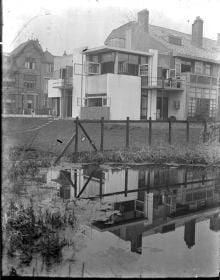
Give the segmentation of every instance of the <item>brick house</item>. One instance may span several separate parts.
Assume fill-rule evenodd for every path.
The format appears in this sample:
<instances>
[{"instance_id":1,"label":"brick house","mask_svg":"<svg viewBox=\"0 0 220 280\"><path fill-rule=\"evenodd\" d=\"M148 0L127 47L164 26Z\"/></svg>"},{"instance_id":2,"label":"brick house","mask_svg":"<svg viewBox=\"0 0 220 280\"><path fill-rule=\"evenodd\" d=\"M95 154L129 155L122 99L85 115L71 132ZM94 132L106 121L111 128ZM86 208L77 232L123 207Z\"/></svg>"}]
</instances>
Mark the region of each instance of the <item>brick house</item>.
<instances>
[{"instance_id":1,"label":"brick house","mask_svg":"<svg viewBox=\"0 0 220 280\"><path fill-rule=\"evenodd\" d=\"M3 105L3 114L49 114L48 91L48 80L52 77L53 69L53 55L48 51L43 51L42 47L37 39L31 39L21 44L17 47L9 54L3 54L3 99L2 97Z\"/></svg>"},{"instance_id":2,"label":"brick house","mask_svg":"<svg viewBox=\"0 0 220 280\"><path fill-rule=\"evenodd\" d=\"M203 20L198 16L192 26L192 34L188 34L162 27L149 24L149 11L145 9L139 12L137 21L132 21L113 30L107 38L105 42L105 46L118 47L133 50L147 52L151 49L158 49L158 66L157 75L152 76L152 81L147 81L143 76L141 80L142 87L141 96L141 117L145 118L149 115L146 111L153 110L152 119L166 119L173 115L176 119L197 118L220 119L220 34L218 34L217 40L213 40L203 37ZM174 78L182 81L182 87L172 87L172 81ZM152 105L149 101L152 97L156 99L156 104ZM152 87L152 82L156 83L156 86ZM156 106L155 110L151 106Z\"/></svg>"}]
</instances>

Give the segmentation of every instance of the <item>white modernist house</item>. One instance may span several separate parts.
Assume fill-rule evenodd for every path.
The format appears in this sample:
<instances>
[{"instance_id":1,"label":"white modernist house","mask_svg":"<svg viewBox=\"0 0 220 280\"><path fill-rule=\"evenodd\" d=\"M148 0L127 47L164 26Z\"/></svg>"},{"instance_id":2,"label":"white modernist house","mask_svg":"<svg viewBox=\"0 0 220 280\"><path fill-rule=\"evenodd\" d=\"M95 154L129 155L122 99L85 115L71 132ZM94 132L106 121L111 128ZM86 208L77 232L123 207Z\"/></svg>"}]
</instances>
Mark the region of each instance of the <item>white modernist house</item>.
<instances>
[{"instance_id":1,"label":"white modernist house","mask_svg":"<svg viewBox=\"0 0 220 280\"><path fill-rule=\"evenodd\" d=\"M150 98L146 98L146 91L143 86L143 79L147 85L151 80L152 76L156 77L157 73L157 51L153 50L146 52L133 51L129 49L104 46L86 50L82 52L82 64L74 63L74 78L73 76L74 85L73 103L80 107L79 117L83 119L99 119L103 117L106 119L112 119L123 120L127 117L136 120L140 119L144 113L146 118L152 117L156 116L156 96L152 90ZM148 106L152 110L147 110ZM148 114L146 116L145 109ZM77 98L77 103L74 99Z\"/></svg>"},{"instance_id":2,"label":"white modernist house","mask_svg":"<svg viewBox=\"0 0 220 280\"><path fill-rule=\"evenodd\" d=\"M82 119L101 119L99 118L124 120L128 117L135 120L152 117L152 119L156 119L156 88L157 81L152 81L152 77L157 77L157 61L158 53L155 49L148 52L135 51L128 49L104 46L90 49L84 48L78 49L73 52L73 55L60 57L55 62L56 74L53 79L49 81L48 88L48 97L53 99L56 115L63 117L78 117ZM149 95L146 88L150 85L152 89Z\"/></svg>"}]
</instances>

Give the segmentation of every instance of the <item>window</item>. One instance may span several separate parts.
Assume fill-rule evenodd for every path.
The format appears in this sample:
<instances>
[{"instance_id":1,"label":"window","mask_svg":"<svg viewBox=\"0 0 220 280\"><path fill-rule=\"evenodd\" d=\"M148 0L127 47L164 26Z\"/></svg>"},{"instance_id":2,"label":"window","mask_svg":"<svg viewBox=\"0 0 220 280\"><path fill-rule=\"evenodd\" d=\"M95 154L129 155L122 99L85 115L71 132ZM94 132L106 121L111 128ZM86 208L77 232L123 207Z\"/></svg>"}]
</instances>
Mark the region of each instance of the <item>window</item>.
<instances>
[{"instance_id":1,"label":"window","mask_svg":"<svg viewBox=\"0 0 220 280\"><path fill-rule=\"evenodd\" d=\"M93 62L89 62L88 65L88 69L87 67L88 74L100 74L100 64L98 63Z\"/></svg>"},{"instance_id":2,"label":"window","mask_svg":"<svg viewBox=\"0 0 220 280\"><path fill-rule=\"evenodd\" d=\"M211 65L207 64L205 66L205 75L211 76Z\"/></svg>"},{"instance_id":3,"label":"window","mask_svg":"<svg viewBox=\"0 0 220 280\"><path fill-rule=\"evenodd\" d=\"M33 81L27 81L29 82L24 82L24 88L29 89L35 89L36 87L36 83Z\"/></svg>"},{"instance_id":4,"label":"window","mask_svg":"<svg viewBox=\"0 0 220 280\"><path fill-rule=\"evenodd\" d=\"M188 106L188 115L191 117L215 117L216 107L216 101L215 99L199 98L190 98Z\"/></svg>"},{"instance_id":5,"label":"window","mask_svg":"<svg viewBox=\"0 0 220 280\"><path fill-rule=\"evenodd\" d=\"M99 62L99 58L98 55L91 55L88 57L89 61L90 62L94 62L98 63Z\"/></svg>"},{"instance_id":6,"label":"window","mask_svg":"<svg viewBox=\"0 0 220 280\"><path fill-rule=\"evenodd\" d=\"M16 106L15 105L15 100L13 99L6 99L5 104L6 107L9 108Z\"/></svg>"},{"instance_id":7,"label":"window","mask_svg":"<svg viewBox=\"0 0 220 280\"><path fill-rule=\"evenodd\" d=\"M169 43L177 45L182 45L182 38L174 36L169 36Z\"/></svg>"},{"instance_id":8,"label":"window","mask_svg":"<svg viewBox=\"0 0 220 280\"><path fill-rule=\"evenodd\" d=\"M89 107L102 107L107 106L107 98L105 97L99 97L95 98L88 98L86 104Z\"/></svg>"},{"instance_id":9,"label":"window","mask_svg":"<svg viewBox=\"0 0 220 280\"><path fill-rule=\"evenodd\" d=\"M124 74L136 76L138 75L139 66L138 61L138 56L134 55L130 55L122 53L118 53L118 73L120 74Z\"/></svg>"},{"instance_id":10,"label":"window","mask_svg":"<svg viewBox=\"0 0 220 280\"><path fill-rule=\"evenodd\" d=\"M181 71L182 73L187 72L191 72L192 67L191 66L191 62L189 61L181 61Z\"/></svg>"},{"instance_id":11,"label":"window","mask_svg":"<svg viewBox=\"0 0 220 280\"><path fill-rule=\"evenodd\" d=\"M176 62L175 65L176 75L179 76L180 76L181 72L181 63L180 62Z\"/></svg>"},{"instance_id":12,"label":"window","mask_svg":"<svg viewBox=\"0 0 220 280\"><path fill-rule=\"evenodd\" d=\"M114 73L114 64L115 56L113 52L109 53L103 54L101 56L101 74L110 73Z\"/></svg>"},{"instance_id":13,"label":"window","mask_svg":"<svg viewBox=\"0 0 220 280\"><path fill-rule=\"evenodd\" d=\"M194 72L198 74L202 74L202 62L200 62L196 61L195 64L195 71Z\"/></svg>"},{"instance_id":14,"label":"window","mask_svg":"<svg viewBox=\"0 0 220 280\"><path fill-rule=\"evenodd\" d=\"M28 100L27 104L27 108L30 109L32 109L33 105L32 107L32 100Z\"/></svg>"},{"instance_id":15,"label":"window","mask_svg":"<svg viewBox=\"0 0 220 280\"><path fill-rule=\"evenodd\" d=\"M30 90L35 89L36 87L36 76L32 75L24 75L24 88Z\"/></svg>"},{"instance_id":16,"label":"window","mask_svg":"<svg viewBox=\"0 0 220 280\"><path fill-rule=\"evenodd\" d=\"M15 87L16 83L16 80L12 78L11 79L9 78L3 78L3 87L7 87L7 88L11 87Z\"/></svg>"},{"instance_id":17,"label":"window","mask_svg":"<svg viewBox=\"0 0 220 280\"><path fill-rule=\"evenodd\" d=\"M143 64L139 65L139 75L142 76L148 76L148 68L149 70L148 64Z\"/></svg>"},{"instance_id":18,"label":"window","mask_svg":"<svg viewBox=\"0 0 220 280\"><path fill-rule=\"evenodd\" d=\"M36 62L34 58L29 58L31 57L25 59L25 68L28 69L34 69L32 70L36 69Z\"/></svg>"},{"instance_id":19,"label":"window","mask_svg":"<svg viewBox=\"0 0 220 280\"><path fill-rule=\"evenodd\" d=\"M47 72L49 73L53 73L53 64L49 64L51 63L47 64Z\"/></svg>"}]
</instances>

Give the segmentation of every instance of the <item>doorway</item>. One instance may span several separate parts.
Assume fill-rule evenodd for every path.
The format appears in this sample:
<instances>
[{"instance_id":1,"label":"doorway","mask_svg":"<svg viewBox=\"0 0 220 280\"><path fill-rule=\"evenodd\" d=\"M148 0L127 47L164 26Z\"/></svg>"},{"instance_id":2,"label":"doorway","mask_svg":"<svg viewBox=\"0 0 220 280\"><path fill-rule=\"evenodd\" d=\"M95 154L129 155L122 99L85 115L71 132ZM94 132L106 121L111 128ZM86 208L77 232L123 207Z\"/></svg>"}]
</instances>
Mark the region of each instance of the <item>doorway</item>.
<instances>
[{"instance_id":1,"label":"doorway","mask_svg":"<svg viewBox=\"0 0 220 280\"><path fill-rule=\"evenodd\" d=\"M141 117L140 115L141 119L147 119L148 107L148 91L146 89L142 89L141 92Z\"/></svg>"},{"instance_id":2,"label":"doorway","mask_svg":"<svg viewBox=\"0 0 220 280\"><path fill-rule=\"evenodd\" d=\"M156 119L159 120L167 120L168 118L168 97L157 97L157 104Z\"/></svg>"}]
</instances>

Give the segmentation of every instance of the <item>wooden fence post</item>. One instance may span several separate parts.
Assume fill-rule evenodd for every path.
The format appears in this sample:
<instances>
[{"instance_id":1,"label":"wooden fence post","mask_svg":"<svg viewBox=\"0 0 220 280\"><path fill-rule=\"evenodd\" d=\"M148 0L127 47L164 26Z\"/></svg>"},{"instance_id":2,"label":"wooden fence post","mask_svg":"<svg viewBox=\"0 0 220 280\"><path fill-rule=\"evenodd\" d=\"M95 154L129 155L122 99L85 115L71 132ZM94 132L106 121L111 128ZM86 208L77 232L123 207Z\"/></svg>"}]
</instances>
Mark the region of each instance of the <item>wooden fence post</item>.
<instances>
[{"instance_id":1,"label":"wooden fence post","mask_svg":"<svg viewBox=\"0 0 220 280\"><path fill-rule=\"evenodd\" d=\"M168 138L169 144L171 144L171 140L172 128L172 123L170 119L169 120L169 140Z\"/></svg>"},{"instance_id":2,"label":"wooden fence post","mask_svg":"<svg viewBox=\"0 0 220 280\"><path fill-rule=\"evenodd\" d=\"M129 117L127 117L126 124L126 148L129 148Z\"/></svg>"},{"instance_id":3,"label":"wooden fence post","mask_svg":"<svg viewBox=\"0 0 220 280\"><path fill-rule=\"evenodd\" d=\"M207 132L207 120L205 120L204 125L203 139L204 144L206 141L207 136L206 138Z\"/></svg>"},{"instance_id":4,"label":"wooden fence post","mask_svg":"<svg viewBox=\"0 0 220 280\"><path fill-rule=\"evenodd\" d=\"M79 152L78 151L78 125L79 119L80 118L76 117L75 124L75 153Z\"/></svg>"},{"instance_id":5,"label":"wooden fence post","mask_svg":"<svg viewBox=\"0 0 220 280\"><path fill-rule=\"evenodd\" d=\"M149 145L151 145L152 135L152 119L153 118L149 117Z\"/></svg>"},{"instance_id":6,"label":"wooden fence post","mask_svg":"<svg viewBox=\"0 0 220 280\"><path fill-rule=\"evenodd\" d=\"M187 118L186 125L186 140L188 144L189 142L189 121Z\"/></svg>"},{"instance_id":7,"label":"wooden fence post","mask_svg":"<svg viewBox=\"0 0 220 280\"><path fill-rule=\"evenodd\" d=\"M100 147L100 151L103 152L104 148L104 117L101 117L101 136Z\"/></svg>"}]
</instances>

